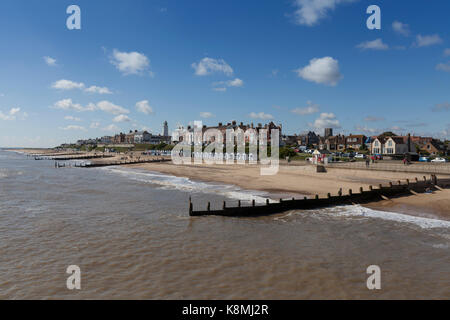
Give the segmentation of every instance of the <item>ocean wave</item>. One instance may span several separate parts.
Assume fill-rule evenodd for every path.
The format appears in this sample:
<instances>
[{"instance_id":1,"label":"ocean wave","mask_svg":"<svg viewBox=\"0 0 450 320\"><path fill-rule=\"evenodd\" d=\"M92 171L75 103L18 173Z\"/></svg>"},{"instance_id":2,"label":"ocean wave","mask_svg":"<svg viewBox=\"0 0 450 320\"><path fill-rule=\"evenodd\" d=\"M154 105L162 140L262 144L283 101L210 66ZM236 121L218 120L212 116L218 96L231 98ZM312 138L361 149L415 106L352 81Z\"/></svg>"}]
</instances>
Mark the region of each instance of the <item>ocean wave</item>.
<instances>
[{"instance_id":1,"label":"ocean wave","mask_svg":"<svg viewBox=\"0 0 450 320\"><path fill-rule=\"evenodd\" d=\"M447 229L450 228L450 221L420 217L399 213L381 211L368 208L358 205L350 205L348 206L339 206L337 207L325 209L322 211L330 214L334 216L351 217L372 218L398 222L403 223L413 224L418 226L424 229L443 228Z\"/></svg>"},{"instance_id":2,"label":"ocean wave","mask_svg":"<svg viewBox=\"0 0 450 320\"><path fill-rule=\"evenodd\" d=\"M207 194L214 194L221 195L228 198L245 201L250 201L255 200L255 203L261 204L266 203L267 196L267 192L248 190L243 190L236 186L232 185L207 183L207 182L194 181L185 177L179 177L155 172L136 169L113 167L104 167L98 169L114 173L136 181L157 185L161 188L166 189L176 190L193 193L197 192Z\"/></svg>"}]
</instances>

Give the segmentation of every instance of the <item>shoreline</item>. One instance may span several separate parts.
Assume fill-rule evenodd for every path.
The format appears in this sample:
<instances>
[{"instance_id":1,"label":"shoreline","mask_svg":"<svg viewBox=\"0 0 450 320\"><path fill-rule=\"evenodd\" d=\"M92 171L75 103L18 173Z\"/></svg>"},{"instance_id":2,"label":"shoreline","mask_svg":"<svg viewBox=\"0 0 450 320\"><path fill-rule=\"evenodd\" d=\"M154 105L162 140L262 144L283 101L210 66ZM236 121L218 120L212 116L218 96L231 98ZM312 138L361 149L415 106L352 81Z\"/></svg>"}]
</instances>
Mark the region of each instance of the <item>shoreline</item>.
<instances>
[{"instance_id":1,"label":"shoreline","mask_svg":"<svg viewBox=\"0 0 450 320\"><path fill-rule=\"evenodd\" d=\"M136 168L181 177L185 177L196 181L221 183L237 186L242 189L267 192L270 199L275 200L285 198L311 196L317 194L323 198L329 193L335 195L341 187L344 193L351 189L356 191L362 186L366 191L370 185L376 186L380 184L386 185L391 181L414 179L416 175L407 173L377 172L359 170L337 169L329 169L327 173L316 173L311 166L299 166L295 167L281 166L278 174L273 176L259 176L259 166L255 165L250 166L236 165L185 165L177 166L170 163L162 164L147 164L127 165L128 168ZM409 195L401 197L364 204L363 206L371 209L399 213L428 218L450 220L450 190L445 189L428 194ZM438 175L438 178L449 178L448 176Z\"/></svg>"},{"instance_id":2,"label":"shoreline","mask_svg":"<svg viewBox=\"0 0 450 320\"><path fill-rule=\"evenodd\" d=\"M316 173L315 168L307 164L291 166L287 165L280 165L278 174L271 176L260 176L260 165L211 165L203 164L175 165L171 163L145 163L127 165L123 167L140 169L180 177L184 177L200 182L219 183L236 186L245 191L261 191L267 193L268 198L275 201L281 198L302 198L306 196L310 197L316 194L323 198L329 193L335 196L340 188L345 194L350 189L357 191L362 186L366 191L370 186L387 185L390 181L394 182L400 180L404 181L407 179L414 180L419 174L400 172L372 171L353 169L328 168L326 173ZM409 195L396 198L363 204L364 207L376 210L399 213L428 218L450 220L450 189L427 194ZM42 151L46 149L10 149L10 151L18 151L24 154L28 154L37 151ZM450 176L438 175L438 178L450 178ZM47 153L53 153L50 149Z\"/></svg>"}]
</instances>

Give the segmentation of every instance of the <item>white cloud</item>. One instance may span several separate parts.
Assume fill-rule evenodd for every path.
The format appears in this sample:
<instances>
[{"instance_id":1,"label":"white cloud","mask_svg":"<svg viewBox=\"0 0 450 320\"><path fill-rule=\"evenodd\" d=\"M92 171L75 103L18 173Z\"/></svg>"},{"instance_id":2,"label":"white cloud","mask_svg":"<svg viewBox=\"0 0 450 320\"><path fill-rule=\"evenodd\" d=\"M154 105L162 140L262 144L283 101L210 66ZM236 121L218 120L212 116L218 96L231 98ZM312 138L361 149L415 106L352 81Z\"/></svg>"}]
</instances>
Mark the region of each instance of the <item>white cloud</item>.
<instances>
[{"instance_id":1,"label":"white cloud","mask_svg":"<svg viewBox=\"0 0 450 320\"><path fill-rule=\"evenodd\" d=\"M335 114L333 113L321 113L319 117L314 122L311 126L317 129L332 128L339 128L341 127L339 122L336 118Z\"/></svg>"},{"instance_id":2,"label":"white cloud","mask_svg":"<svg viewBox=\"0 0 450 320\"><path fill-rule=\"evenodd\" d=\"M192 68L194 68L195 72L196 75L201 76L205 76L213 73L220 72L224 73L225 75L229 76L233 75L233 70L230 65L229 65L222 59L216 59L205 57L198 63L192 63Z\"/></svg>"},{"instance_id":3,"label":"white cloud","mask_svg":"<svg viewBox=\"0 0 450 320\"><path fill-rule=\"evenodd\" d=\"M395 32L401 35L405 36L409 36L410 32L409 25L398 21L394 21L392 24L392 27Z\"/></svg>"},{"instance_id":4,"label":"white cloud","mask_svg":"<svg viewBox=\"0 0 450 320\"><path fill-rule=\"evenodd\" d=\"M305 107L292 109L291 112L300 115L306 115L313 114L319 112L319 105L317 104L315 104L311 101L307 101L307 106Z\"/></svg>"},{"instance_id":5,"label":"white cloud","mask_svg":"<svg viewBox=\"0 0 450 320\"><path fill-rule=\"evenodd\" d=\"M79 83L68 80L63 79L63 80L56 81L56 82L52 84L52 88L57 89L63 90L82 89L85 87L84 83Z\"/></svg>"},{"instance_id":6,"label":"white cloud","mask_svg":"<svg viewBox=\"0 0 450 320\"><path fill-rule=\"evenodd\" d=\"M90 124L90 128L92 129L96 129L100 127L100 122L93 122Z\"/></svg>"},{"instance_id":7,"label":"white cloud","mask_svg":"<svg viewBox=\"0 0 450 320\"><path fill-rule=\"evenodd\" d=\"M58 65L56 63L56 59L52 58L48 56L45 56L44 59L45 63L50 66L54 66Z\"/></svg>"},{"instance_id":8,"label":"white cloud","mask_svg":"<svg viewBox=\"0 0 450 320\"><path fill-rule=\"evenodd\" d=\"M310 60L310 64L302 68L295 70L299 77L301 77L306 80L321 84L324 84L334 86L343 78L339 70L339 62L331 57L325 57L323 58L315 58Z\"/></svg>"},{"instance_id":9,"label":"white cloud","mask_svg":"<svg viewBox=\"0 0 450 320\"><path fill-rule=\"evenodd\" d=\"M91 93L106 94L112 94L112 92L106 87L90 86L90 87L85 89L85 92Z\"/></svg>"},{"instance_id":10,"label":"white cloud","mask_svg":"<svg viewBox=\"0 0 450 320\"><path fill-rule=\"evenodd\" d=\"M113 120L113 122L117 122L115 123L122 122L129 122L132 120L126 115L121 114L121 115L116 116Z\"/></svg>"},{"instance_id":11,"label":"white cloud","mask_svg":"<svg viewBox=\"0 0 450 320\"><path fill-rule=\"evenodd\" d=\"M371 41L366 41L361 43L357 45L357 48L359 48L363 50L370 50L368 49L375 50L385 50L389 49L389 46L383 42L381 38L378 38L378 39Z\"/></svg>"},{"instance_id":12,"label":"white cloud","mask_svg":"<svg viewBox=\"0 0 450 320\"><path fill-rule=\"evenodd\" d=\"M238 78L237 78L233 80L227 81L227 85L230 87L242 87L244 84L243 80L242 80Z\"/></svg>"},{"instance_id":13,"label":"white cloud","mask_svg":"<svg viewBox=\"0 0 450 320\"><path fill-rule=\"evenodd\" d=\"M441 71L450 72L450 62L446 62L448 63L439 63L436 67L436 69Z\"/></svg>"},{"instance_id":14,"label":"white cloud","mask_svg":"<svg viewBox=\"0 0 450 320\"><path fill-rule=\"evenodd\" d=\"M416 38L416 43L414 44L418 47L424 47L439 44L443 42L443 41L438 34L431 35L427 35L423 36L419 34Z\"/></svg>"},{"instance_id":15,"label":"white cloud","mask_svg":"<svg viewBox=\"0 0 450 320\"><path fill-rule=\"evenodd\" d=\"M20 111L22 109L18 108L11 108L7 114L6 114L1 111L0 112L0 120L11 121L16 119L16 117ZM25 112L23 116L26 117L27 115Z\"/></svg>"},{"instance_id":16,"label":"white cloud","mask_svg":"<svg viewBox=\"0 0 450 320\"><path fill-rule=\"evenodd\" d=\"M113 53L110 62L120 71L125 75L136 74L141 74L150 69L150 62L148 58L144 54L137 52L121 52L115 49L114 48Z\"/></svg>"},{"instance_id":17,"label":"white cloud","mask_svg":"<svg viewBox=\"0 0 450 320\"><path fill-rule=\"evenodd\" d=\"M149 101L148 100L144 100L136 103L136 109L140 112L148 115L153 113L153 108L149 105Z\"/></svg>"},{"instance_id":18,"label":"white cloud","mask_svg":"<svg viewBox=\"0 0 450 320\"><path fill-rule=\"evenodd\" d=\"M213 90L216 91L224 92L227 91L227 87L243 87L244 83L244 81L238 78L233 79L235 80L224 81L214 82L212 85L214 86Z\"/></svg>"},{"instance_id":19,"label":"white cloud","mask_svg":"<svg viewBox=\"0 0 450 320\"><path fill-rule=\"evenodd\" d=\"M200 112L200 117L205 118L210 118L215 117L213 116L215 115L210 112Z\"/></svg>"},{"instance_id":20,"label":"white cloud","mask_svg":"<svg viewBox=\"0 0 450 320\"><path fill-rule=\"evenodd\" d=\"M20 108L11 108L9 112L10 115L13 116L17 114L19 111L20 113Z\"/></svg>"},{"instance_id":21,"label":"white cloud","mask_svg":"<svg viewBox=\"0 0 450 320\"><path fill-rule=\"evenodd\" d=\"M250 118L256 119L267 120L275 118L270 114L267 114L263 112L260 112L258 113L253 112L249 114Z\"/></svg>"},{"instance_id":22,"label":"white cloud","mask_svg":"<svg viewBox=\"0 0 450 320\"><path fill-rule=\"evenodd\" d=\"M371 128L366 126L356 126L355 129L360 132L368 134L370 134L374 135L380 132L380 130L375 128Z\"/></svg>"},{"instance_id":23,"label":"white cloud","mask_svg":"<svg viewBox=\"0 0 450 320\"><path fill-rule=\"evenodd\" d=\"M71 116L65 116L64 119L70 121L81 121L81 119L77 117Z\"/></svg>"},{"instance_id":24,"label":"white cloud","mask_svg":"<svg viewBox=\"0 0 450 320\"><path fill-rule=\"evenodd\" d=\"M86 108L81 105L73 102L72 99L62 99L64 100L57 101L53 106L54 109L67 110L73 110L79 112L89 111L93 111L95 110L95 106L91 104L89 104Z\"/></svg>"},{"instance_id":25,"label":"white cloud","mask_svg":"<svg viewBox=\"0 0 450 320\"><path fill-rule=\"evenodd\" d=\"M81 82L78 83L70 80L63 79L55 82L52 84L52 88L62 90L71 90L76 89L83 90L86 92L90 93L107 94L112 94L112 92L106 87L102 87L96 86L94 85L86 88L85 84Z\"/></svg>"},{"instance_id":26,"label":"white cloud","mask_svg":"<svg viewBox=\"0 0 450 320\"><path fill-rule=\"evenodd\" d=\"M113 124L111 124L106 127L101 130L112 132L116 132L120 130L120 128Z\"/></svg>"},{"instance_id":27,"label":"white cloud","mask_svg":"<svg viewBox=\"0 0 450 320\"><path fill-rule=\"evenodd\" d=\"M92 111L98 110L115 115L130 113L128 112L130 111L120 106L115 105L108 101L102 101L96 104L90 103L85 107L79 104L73 102L72 99L64 99L56 102L53 106L54 109L67 110L71 110L79 112Z\"/></svg>"},{"instance_id":28,"label":"white cloud","mask_svg":"<svg viewBox=\"0 0 450 320\"><path fill-rule=\"evenodd\" d=\"M450 48L446 48L448 49L445 49L443 54L445 55L443 56L450 56Z\"/></svg>"},{"instance_id":29,"label":"white cloud","mask_svg":"<svg viewBox=\"0 0 450 320\"><path fill-rule=\"evenodd\" d=\"M297 9L294 14L296 23L301 25L312 26L316 25L319 21L323 19L327 16L328 12L334 10L336 6L342 3L346 3L356 1L354 0L296 0L295 5Z\"/></svg>"},{"instance_id":30,"label":"white cloud","mask_svg":"<svg viewBox=\"0 0 450 320\"><path fill-rule=\"evenodd\" d=\"M86 128L82 127L83 126L73 125L68 125L68 126L60 128L60 129L65 130L74 130L83 131L87 131Z\"/></svg>"},{"instance_id":31,"label":"white cloud","mask_svg":"<svg viewBox=\"0 0 450 320\"><path fill-rule=\"evenodd\" d=\"M114 105L114 104L110 102L105 100L105 101L98 102L96 106L97 108L98 109L105 112L110 113L114 115L124 114L128 114L130 112L129 110L117 105Z\"/></svg>"}]
</instances>

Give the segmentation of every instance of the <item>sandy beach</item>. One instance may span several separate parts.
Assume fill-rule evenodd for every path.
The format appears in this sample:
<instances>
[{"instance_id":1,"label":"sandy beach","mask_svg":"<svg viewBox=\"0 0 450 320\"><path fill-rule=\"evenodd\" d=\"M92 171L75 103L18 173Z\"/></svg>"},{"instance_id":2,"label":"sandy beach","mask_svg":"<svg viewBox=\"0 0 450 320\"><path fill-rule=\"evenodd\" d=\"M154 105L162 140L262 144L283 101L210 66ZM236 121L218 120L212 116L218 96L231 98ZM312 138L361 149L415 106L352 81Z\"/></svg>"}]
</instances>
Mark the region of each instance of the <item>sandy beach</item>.
<instances>
[{"instance_id":1,"label":"sandy beach","mask_svg":"<svg viewBox=\"0 0 450 320\"><path fill-rule=\"evenodd\" d=\"M281 166L277 175L271 176L260 176L260 166L254 165L186 165L178 166L171 163L156 163L152 164L145 164L131 165L130 167L138 168L183 177L187 177L194 180L237 185L243 189L252 190L259 190L269 192L273 198L293 196L308 196L317 194L324 197L328 193L337 194L341 187L345 194L350 189L357 191L361 187L367 190L370 186L387 185L390 181L394 182L401 180L420 178L420 174L392 172L342 169L330 169L325 173L315 173L315 167L309 165L297 166ZM450 190L437 191L433 194L412 195L407 197L369 204L368 207L376 209L417 215L438 217L450 217ZM450 178L447 176L438 176L438 178Z\"/></svg>"},{"instance_id":2,"label":"sandy beach","mask_svg":"<svg viewBox=\"0 0 450 320\"><path fill-rule=\"evenodd\" d=\"M380 201L367 204L365 206L372 209L391 212L402 213L422 217L434 219L438 218L439 219L450 220L450 190L446 189L440 191L436 191L430 194L420 194Z\"/></svg>"}]
</instances>

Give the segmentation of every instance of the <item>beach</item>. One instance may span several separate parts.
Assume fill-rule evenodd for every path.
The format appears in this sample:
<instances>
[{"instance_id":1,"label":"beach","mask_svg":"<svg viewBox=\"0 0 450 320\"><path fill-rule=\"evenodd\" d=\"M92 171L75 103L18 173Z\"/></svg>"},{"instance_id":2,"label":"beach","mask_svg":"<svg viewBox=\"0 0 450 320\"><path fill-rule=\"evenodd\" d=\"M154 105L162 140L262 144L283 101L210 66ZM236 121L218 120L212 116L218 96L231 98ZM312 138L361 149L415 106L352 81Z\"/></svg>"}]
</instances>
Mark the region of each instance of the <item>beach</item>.
<instances>
[{"instance_id":1,"label":"beach","mask_svg":"<svg viewBox=\"0 0 450 320\"><path fill-rule=\"evenodd\" d=\"M379 184L387 185L391 182L396 183L400 180L404 182L408 179L413 182L415 178L423 179L424 174L428 179L429 174L351 169L327 168L327 172L317 173L315 166L309 164L305 161L296 161L289 165L284 161L280 161L279 172L275 175L261 175L261 165L223 164L192 164L176 165L171 162L161 163L147 163L128 165L126 167L161 173L178 177L188 178L195 181L218 183L236 186L244 190L265 192L268 197L274 200L282 198L301 197L318 195L325 198L328 193L336 195L341 188L344 194L350 190L357 193L362 186L365 191L371 186L378 187ZM369 203L364 205L368 208L417 216L444 219L450 219L450 190L438 190L430 194L420 194ZM156 159L160 157L152 156L143 156L138 153L131 152L126 154L112 154L114 157L92 160L96 163L102 163L110 161L119 161L125 159ZM55 151L51 149L22 149L17 151L29 154L40 154L53 155L64 154L63 151ZM437 175L437 178L450 179L449 175ZM94 155L92 153L81 153L87 155Z\"/></svg>"},{"instance_id":2,"label":"beach","mask_svg":"<svg viewBox=\"0 0 450 320\"><path fill-rule=\"evenodd\" d=\"M341 187L345 194L350 189L357 193L362 186L367 191L370 185L376 187L380 184L387 185L391 182L395 183L399 180L405 182L406 178L412 181L417 177L421 179L423 175L411 173L380 171L356 170L329 168L326 173L316 173L315 166L309 165L295 166L281 165L277 174L272 176L260 176L260 165L208 165L204 164L198 165L175 165L171 163L151 163L145 164L130 165L129 167L143 169L181 177L186 177L197 181L214 182L236 185L243 189L263 191L269 193L273 199L281 198L311 196L317 194L323 198L329 193L336 195ZM400 198L371 204L367 206L385 208L389 211L397 211L407 214L411 212L417 213L423 211L430 215L442 217L450 217L449 192L445 190L435 192L434 194L412 195L405 198ZM433 206L429 205L430 197L433 197ZM444 175L437 175L438 178L450 178Z\"/></svg>"}]
</instances>

